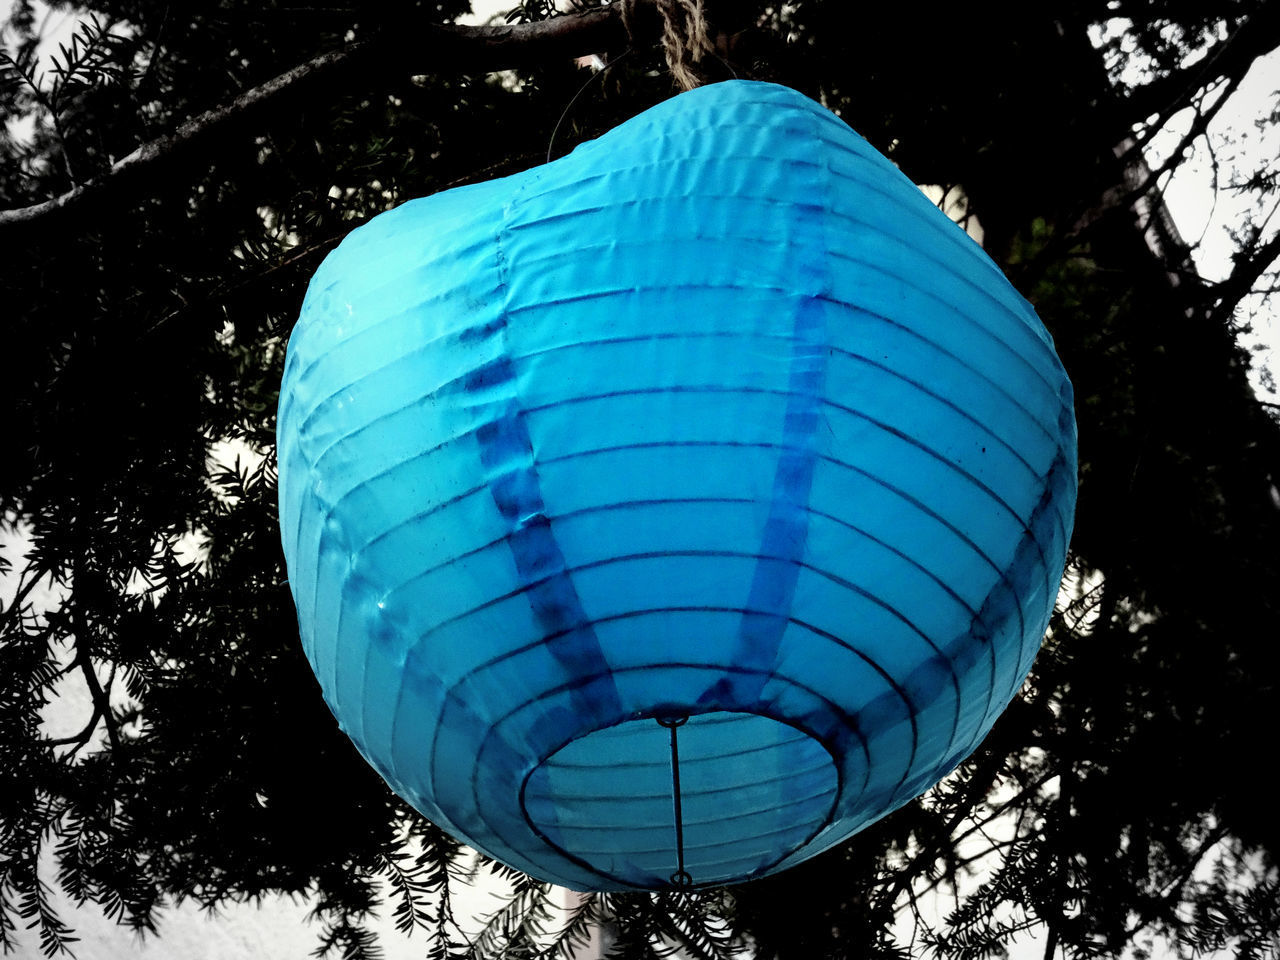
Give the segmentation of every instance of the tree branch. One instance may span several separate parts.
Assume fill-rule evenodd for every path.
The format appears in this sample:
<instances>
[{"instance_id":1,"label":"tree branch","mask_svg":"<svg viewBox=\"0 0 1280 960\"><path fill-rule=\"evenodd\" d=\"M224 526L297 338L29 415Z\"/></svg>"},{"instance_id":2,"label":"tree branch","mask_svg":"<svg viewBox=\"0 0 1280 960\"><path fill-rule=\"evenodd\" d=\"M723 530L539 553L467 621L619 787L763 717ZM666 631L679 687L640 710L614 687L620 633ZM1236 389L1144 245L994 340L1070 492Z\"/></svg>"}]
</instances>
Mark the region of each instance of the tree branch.
<instances>
[{"instance_id":1,"label":"tree branch","mask_svg":"<svg viewBox=\"0 0 1280 960\"><path fill-rule=\"evenodd\" d=\"M1230 275L1212 290L1216 304L1210 314L1210 320L1217 325L1226 324L1231 318L1239 301L1251 292L1255 283L1280 257L1280 230L1268 242L1261 246L1253 256L1238 263Z\"/></svg>"},{"instance_id":2,"label":"tree branch","mask_svg":"<svg viewBox=\"0 0 1280 960\"><path fill-rule=\"evenodd\" d=\"M74 592L84 590L87 569L83 557L77 559L73 571L73 594L69 602L71 621L74 638L75 657L71 665L80 667L94 707L94 718L90 723L87 734L91 735L99 717L104 721L110 746L114 749L119 747L119 736L113 718L109 693L98 679L90 653L91 642L89 624L80 599Z\"/></svg>"},{"instance_id":3,"label":"tree branch","mask_svg":"<svg viewBox=\"0 0 1280 960\"><path fill-rule=\"evenodd\" d=\"M1196 115L1184 136L1158 169L1150 170L1143 159L1137 143L1125 150L1121 157L1131 174L1126 183L1107 191L1096 206L1087 211L1073 227L1072 235L1081 234L1091 225L1113 210L1129 207L1149 192L1161 177L1172 171L1185 160L1184 152L1207 131L1209 125L1233 94L1240 83L1241 77L1233 76L1228 78L1222 90L1211 106L1197 109ZM1162 204L1158 202L1152 205L1158 209Z\"/></svg>"},{"instance_id":4,"label":"tree branch","mask_svg":"<svg viewBox=\"0 0 1280 960\"><path fill-rule=\"evenodd\" d=\"M1118 112L1129 125L1140 123L1152 115L1159 115L1156 127L1163 126L1167 119L1187 105L1197 92L1218 78L1243 78L1256 60L1280 45L1280 11L1275 4L1263 3L1226 40L1212 48L1204 58L1187 67L1154 80L1132 91L1124 101Z\"/></svg>"},{"instance_id":5,"label":"tree branch","mask_svg":"<svg viewBox=\"0 0 1280 960\"><path fill-rule=\"evenodd\" d=\"M405 25L386 29L370 39L353 42L341 50L324 53L236 97L230 104L219 106L179 125L174 131L143 144L113 164L107 172L56 197L24 207L0 211L0 234L52 219L73 210L80 210L119 192L122 187L145 176L154 179L157 171L198 145L213 149L227 143L227 132L315 93L318 87L334 85L367 72L384 72L388 63L405 73L438 72L444 67L477 74L628 44L630 30L656 31L654 0L634 0L634 10L624 25L621 2L544 21L493 26Z\"/></svg>"},{"instance_id":6,"label":"tree branch","mask_svg":"<svg viewBox=\"0 0 1280 960\"><path fill-rule=\"evenodd\" d=\"M0 609L0 627L3 627L16 614L20 616L25 600L35 587L43 579L43 575L38 575L28 580L24 579L35 565L28 563L19 576L19 586L12 601L7 608Z\"/></svg>"},{"instance_id":7,"label":"tree branch","mask_svg":"<svg viewBox=\"0 0 1280 960\"><path fill-rule=\"evenodd\" d=\"M74 749L70 751L73 755L87 744L103 715L102 706L95 701L92 713L89 719L77 735L53 739L42 739L38 742L43 746L50 747L73 745Z\"/></svg>"}]
</instances>

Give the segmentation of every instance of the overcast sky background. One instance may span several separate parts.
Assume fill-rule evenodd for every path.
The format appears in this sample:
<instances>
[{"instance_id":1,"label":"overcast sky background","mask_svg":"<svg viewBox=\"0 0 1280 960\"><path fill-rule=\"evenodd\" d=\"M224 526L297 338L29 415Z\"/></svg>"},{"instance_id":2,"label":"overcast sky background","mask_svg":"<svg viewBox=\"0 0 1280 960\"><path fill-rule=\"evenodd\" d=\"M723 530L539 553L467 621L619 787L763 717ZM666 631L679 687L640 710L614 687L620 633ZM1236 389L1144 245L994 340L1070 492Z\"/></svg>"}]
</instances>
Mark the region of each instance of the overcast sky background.
<instances>
[{"instance_id":1,"label":"overcast sky background","mask_svg":"<svg viewBox=\"0 0 1280 960\"><path fill-rule=\"evenodd\" d=\"M231 908L211 917L190 903L167 910L161 920L160 937L139 941L132 933L105 919L95 905L79 910L63 900L62 916L82 938L75 951L79 960L112 960L135 957L145 960L249 960L253 958L306 958L315 947L320 927L306 922L309 904L274 897L260 907L252 905ZM1225 277L1231 266L1231 230L1250 212L1241 200L1222 189L1214 191L1209 153L1203 142L1198 142L1190 157L1165 184L1165 200L1184 239L1195 246L1195 260L1202 275L1214 281ZM1275 109L1280 89L1280 52L1258 62L1208 130L1219 160L1228 171L1233 163L1248 165L1251 159L1280 157L1280 125L1259 125ZM1241 341L1257 352L1253 382L1265 400L1280 401L1275 391L1262 389L1261 369L1269 366L1280 376L1280 320L1274 297L1268 306L1255 297L1254 333ZM47 714L48 733L54 737L76 732L91 709L86 689L72 687ZM422 957L427 947L421 934L405 939L387 919L379 927L388 960L405 960ZM1190 113L1176 118L1150 144L1147 161L1155 169L1178 142L1191 120ZM52 13L45 28L47 52L68 39L78 22L72 13ZM459 919L497 904L491 892L476 889L460 897ZM480 23L510 7L512 0L476 0L476 13L459 22ZM34 933L19 932L18 960L42 956ZM1011 950L1012 959L1041 955L1043 948L1031 937ZM8 604L15 585L0 578L0 599ZM47 592L38 605L56 606L57 598ZM1280 217L1272 217L1268 233L1280 228ZM6 551L16 562L20 552Z\"/></svg>"}]
</instances>

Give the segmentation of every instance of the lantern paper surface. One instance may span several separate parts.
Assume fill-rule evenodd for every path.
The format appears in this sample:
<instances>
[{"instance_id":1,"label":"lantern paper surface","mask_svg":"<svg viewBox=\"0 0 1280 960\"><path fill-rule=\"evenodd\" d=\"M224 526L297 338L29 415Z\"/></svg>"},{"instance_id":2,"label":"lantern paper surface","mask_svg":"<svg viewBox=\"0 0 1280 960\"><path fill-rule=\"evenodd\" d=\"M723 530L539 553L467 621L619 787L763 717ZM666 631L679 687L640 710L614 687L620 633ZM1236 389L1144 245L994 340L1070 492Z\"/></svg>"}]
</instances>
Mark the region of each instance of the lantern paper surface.
<instances>
[{"instance_id":1,"label":"lantern paper surface","mask_svg":"<svg viewBox=\"0 0 1280 960\"><path fill-rule=\"evenodd\" d=\"M665 887L677 869L670 732L656 720L688 717L678 733L683 867L695 885L736 881L782 869L827 848L923 792L974 750L1030 670L1058 588L1076 500L1075 426L1070 385L1042 323L989 259L882 156L826 109L784 87L733 80L674 97L548 166L407 203L355 230L316 272L290 343L278 417L282 538L306 653L340 725L389 784L431 820L505 864L579 890Z\"/></svg>"}]
</instances>

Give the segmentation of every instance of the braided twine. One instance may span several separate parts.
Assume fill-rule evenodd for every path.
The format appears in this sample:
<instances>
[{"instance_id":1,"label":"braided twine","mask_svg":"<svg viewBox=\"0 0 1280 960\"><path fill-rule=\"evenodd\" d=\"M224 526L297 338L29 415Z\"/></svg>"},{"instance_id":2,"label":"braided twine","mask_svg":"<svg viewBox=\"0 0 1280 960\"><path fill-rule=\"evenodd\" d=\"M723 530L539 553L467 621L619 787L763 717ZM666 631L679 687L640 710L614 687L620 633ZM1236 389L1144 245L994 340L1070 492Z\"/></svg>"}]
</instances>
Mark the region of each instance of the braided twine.
<instances>
[{"instance_id":1,"label":"braided twine","mask_svg":"<svg viewBox=\"0 0 1280 960\"><path fill-rule=\"evenodd\" d=\"M655 0L655 6L663 22L662 46L669 72L679 87L686 92L704 83L697 66L704 58L714 56L714 51L703 9L703 0ZM623 0L621 12L627 30L630 35L632 14L636 0Z\"/></svg>"}]
</instances>

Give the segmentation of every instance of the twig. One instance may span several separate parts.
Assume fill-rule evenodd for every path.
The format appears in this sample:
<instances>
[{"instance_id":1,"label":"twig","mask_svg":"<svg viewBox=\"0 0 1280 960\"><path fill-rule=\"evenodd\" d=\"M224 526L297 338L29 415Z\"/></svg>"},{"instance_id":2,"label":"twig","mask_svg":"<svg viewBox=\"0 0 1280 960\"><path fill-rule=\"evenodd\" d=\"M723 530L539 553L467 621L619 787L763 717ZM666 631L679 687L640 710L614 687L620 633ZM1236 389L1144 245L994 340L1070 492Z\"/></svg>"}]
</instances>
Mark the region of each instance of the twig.
<instances>
[{"instance_id":1,"label":"twig","mask_svg":"<svg viewBox=\"0 0 1280 960\"><path fill-rule=\"evenodd\" d=\"M112 715L109 693L104 689L95 672L90 654L90 632L87 618L80 601L74 594L84 589L84 581L87 575L83 558L78 558L73 573L73 595L69 602L76 654L75 660L79 665L94 706L95 711L101 718L106 728L110 744L113 750L119 747L119 737Z\"/></svg>"},{"instance_id":2,"label":"twig","mask_svg":"<svg viewBox=\"0 0 1280 960\"><path fill-rule=\"evenodd\" d=\"M19 577L19 586L12 601L7 608L0 612L0 627L4 626L15 613L21 610L24 602L36 585L42 580L44 576L37 576L24 582L27 575L33 568L33 564L27 563Z\"/></svg>"}]
</instances>

